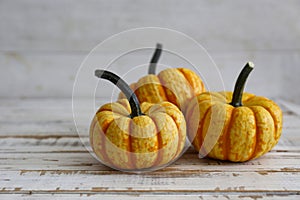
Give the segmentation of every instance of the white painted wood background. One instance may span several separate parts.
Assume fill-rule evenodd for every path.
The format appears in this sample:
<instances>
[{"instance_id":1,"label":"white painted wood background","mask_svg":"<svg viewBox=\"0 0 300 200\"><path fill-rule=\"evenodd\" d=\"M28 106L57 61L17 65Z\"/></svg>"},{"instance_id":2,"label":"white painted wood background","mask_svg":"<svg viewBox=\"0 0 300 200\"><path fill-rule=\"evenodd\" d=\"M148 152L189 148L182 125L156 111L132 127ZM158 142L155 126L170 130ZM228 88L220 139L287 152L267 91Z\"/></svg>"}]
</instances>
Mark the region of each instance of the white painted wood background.
<instances>
[{"instance_id":1,"label":"white painted wood background","mask_svg":"<svg viewBox=\"0 0 300 200\"><path fill-rule=\"evenodd\" d=\"M199 159L194 151L190 149L177 161L164 169L154 172L142 174L129 174L116 171L102 165L87 152L75 131L70 107L68 107L69 99L48 99L9 99L0 101L0 199L101 199L180 199L184 198L203 199L299 199L300 191L300 137L299 133L300 127L300 114L293 111L300 108L283 101L278 101L284 112L284 124L282 136L278 144L272 151L258 159L243 163L223 162L211 159ZM83 127L86 123L80 123L78 127Z\"/></svg>"},{"instance_id":2,"label":"white painted wood background","mask_svg":"<svg viewBox=\"0 0 300 200\"><path fill-rule=\"evenodd\" d=\"M273 98L279 97L299 103L300 91L297 87L300 83L298 77L300 70L300 11L300 2L296 0L276 1L271 0L242 2L228 1L162 1L158 2L126 0L122 1L102 1L88 0L83 2L78 0L72 1L67 0L51 1L25 0L0 0L0 65L2 73L0 73L0 97L71 97L73 84L76 73L81 63L90 50L105 39L112 35L128 29L149 26L169 28L180 31L192 37L206 48L220 69L227 90L231 89L237 74L246 61L253 60L257 66L247 86L248 91ZM104 57L108 55L98 55ZM90 82L86 82L87 87ZM82 95L86 95L83 90Z\"/></svg>"},{"instance_id":3,"label":"white painted wood background","mask_svg":"<svg viewBox=\"0 0 300 200\"><path fill-rule=\"evenodd\" d=\"M54 0L50 1L30 0L0 0L0 175L0 199L125 199L181 199L185 198L198 199L299 199L300 193L300 92L299 88L300 82L300 1L295 0L277 1L272 0L234 1L221 1L217 0L205 1L148 1L126 0L120 1L72 0ZM174 164L162 170L146 174L134 175L118 172L101 165L87 152L77 134L73 120L71 102L72 90L76 73L82 61L92 48L112 35L128 29L148 26L168 28L180 31L192 37L206 48L218 66L223 77L226 89L231 89L238 73L246 61L250 60L257 64L246 87L248 91L274 99L284 110L284 123L282 137L276 147L263 157L246 163L238 164L207 159L198 159L192 148ZM87 134L88 114L86 107L81 107L83 113L78 128ZM115 46L107 49L108 54L100 54L98 59L107 58L116 50ZM143 54L134 61L148 59L149 55ZM132 64L130 60L124 63L123 71ZM88 88L93 81L83 82L83 88ZM102 95L106 96L110 89L104 87ZM88 93L82 89L80 94L84 98ZM137 70L131 77L141 76ZM210 65L204 61L203 66ZM87 139L84 133L81 137Z\"/></svg>"}]
</instances>

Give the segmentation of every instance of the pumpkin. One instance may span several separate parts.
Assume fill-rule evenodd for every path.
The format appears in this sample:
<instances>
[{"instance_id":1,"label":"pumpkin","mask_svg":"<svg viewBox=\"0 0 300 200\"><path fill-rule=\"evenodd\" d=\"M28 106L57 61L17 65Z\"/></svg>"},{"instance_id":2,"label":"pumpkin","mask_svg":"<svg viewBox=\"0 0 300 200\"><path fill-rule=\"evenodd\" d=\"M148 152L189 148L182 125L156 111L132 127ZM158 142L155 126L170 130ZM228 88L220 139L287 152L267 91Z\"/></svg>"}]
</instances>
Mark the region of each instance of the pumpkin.
<instances>
[{"instance_id":1,"label":"pumpkin","mask_svg":"<svg viewBox=\"0 0 300 200\"><path fill-rule=\"evenodd\" d=\"M135 83L131 84L130 86L134 91L138 98L139 102L146 102L157 103L163 101L168 101L174 104L182 110L184 111L186 106L191 98L205 91L204 85L200 77L196 73L189 69L185 68L169 68L162 71L157 75L155 75L157 63L161 54L162 48L162 44L157 44L156 49L152 58L149 66L148 75L141 78ZM119 95L119 99L126 97L122 93Z\"/></svg>"},{"instance_id":2,"label":"pumpkin","mask_svg":"<svg viewBox=\"0 0 300 200\"><path fill-rule=\"evenodd\" d=\"M277 143L281 135L282 127L282 112L279 106L274 102L267 98L248 93L243 93L245 83L248 76L254 67L253 63L249 62L242 70L236 82L234 92L206 92L199 95L193 99L187 109L185 115L187 122L189 139L191 140L195 149L199 152L199 156L203 157L207 155L208 157L223 160L227 160L235 162L242 162L259 157L272 149Z\"/></svg>"},{"instance_id":3,"label":"pumpkin","mask_svg":"<svg viewBox=\"0 0 300 200\"><path fill-rule=\"evenodd\" d=\"M183 114L176 106L169 102L162 102L155 104L144 102L140 104L136 96L124 80L109 71L101 70L96 70L95 75L100 78L106 79L117 85L123 92L128 99L122 99L112 103L108 103L100 107L93 118L90 128L90 143L97 157L106 165L116 169L132 171L136 170L157 169L173 161L180 156L184 149L186 138L186 123Z\"/></svg>"}]
</instances>

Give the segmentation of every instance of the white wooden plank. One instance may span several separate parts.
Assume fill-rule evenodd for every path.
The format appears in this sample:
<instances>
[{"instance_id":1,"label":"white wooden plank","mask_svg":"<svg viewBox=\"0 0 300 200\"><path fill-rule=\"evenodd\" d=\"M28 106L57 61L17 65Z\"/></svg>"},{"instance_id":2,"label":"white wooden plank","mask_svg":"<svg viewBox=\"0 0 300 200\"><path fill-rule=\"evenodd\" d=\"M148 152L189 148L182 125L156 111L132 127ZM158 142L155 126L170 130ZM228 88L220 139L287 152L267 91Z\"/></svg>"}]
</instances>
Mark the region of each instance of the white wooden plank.
<instances>
[{"instance_id":1,"label":"white wooden plank","mask_svg":"<svg viewBox=\"0 0 300 200\"><path fill-rule=\"evenodd\" d=\"M43 175L38 172L30 172L20 175L19 171L5 171L0 174L1 186L0 191L5 193L10 192L28 193L29 191L50 192L85 192L89 191L94 192L118 192L120 193L129 191L132 192L149 192L156 193L181 192L189 193L192 192L221 192L225 191L230 192L239 191L248 192L299 192L300 172L271 172L262 174L257 172L246 172L235 174L231 172L201 172L194 174L180 174L176 175L164 174L142 174L138 175L128 174L76 174L76 176L68 173L53 174L52 172L45 172Z\"/></svg>"},{"instance_id":2,"label":"white wooden plank","mask_svg":"<svg viewBox=\"0 0 300 200\"><path fill-rule=\"evenodd\" d=\"M85 152L86 150L84 147L84 141L79 138L80 137L72 136L68 137L64 135L65 136L55 135L48 135L44 136L22 136L0 138L0 147L1 145L0 152L3 153L34 153L39 152L37 153L66 152ZM85 145L88 145L89 139L84 137Z\"/></svg>"},{"instance_id":3,"label":"white wooden plank","mask_svg":"<svg viewBox=\"0 0 300 200\"><path fill-rule=\"evenodd\" d=\"M47 119L47 117L50 119L58 117L65 119L69 119L72 117L69 112L72 112L72 99L68 98L51 98L0 98L0 108L1 112L0 119L3 120L7 119L11 121L13 117L17 118L14 120L25 120L29 119L30 120ZM300 104L293 104L292 108L289 106L290 102L285 101L280 98L276 98L272 100L274 100L281 108L285 117L290 117L294 118L295 116L299 117L298 113L293 111L300 108ZM95 103L99 106L110 101L110 99L102 98L95 99ZM80 109L84 110L87 107L84 105L88 103L89 99L83 98L79 100L82 101L82 106ZM40 114L41 118L37 118ZM20 117L23 115L23 118Z\"/></svg>"},{"instance_id":4,"label":"white wooden plank","mask_svg":"<svg viewBox=\"0 0 300 200\"><path fill-rule=\"evenodd\" d=\"M281 152L273 151L268 153L261 158L242 163L237 163L227 162L209 159L198 159L196 152L187 152L178 160L176 162L165 169L160 171L162 173L173 173L177 174L186 173L211 172L219 171L236 172L254 171L265 172L271 171L272 172L300 172L300 164L299 160L300 158L299 151L295 152ZM43 174L46 170L51 171L55 174L57 170L73 173L101 173L101 171L114 171L102 165L87 152L81 151L75 152L69 151L58 151L56 152L48 153L44 152L38 153L39 152L31 153L0 153L0 159L2 162L0 168L1 171L10 170L23 170L19 173L25 173L28 171L38 171Z\"/></svg>"},{"instance_id":5,"label":"white wooden plank","mask_svg":"<svg viewBox=\"0 0 300 200\"><path fill-rule=\"evenodd\" d=\"M292 130L283 130L283 132L281 138L280 138L278 143L274 148L274 150L281 151L292 151L296 150L296 152L299 146L300 148L300 142L299 129L296 129Z\"/></svg>"},{"instance_id":6,"label":"white wooden plank","mask_svg":"<svg viewBox=\"0 0 300 200\"><path fill-rule=\"evenodd\" d=\"M15 126L10 126L9 130L16 135L7 135L1 128L0 151L0 199L11 199L10 197L34 199L45 195L49 198L98 198L102 196L114 199L123 195L125 200L133 195L138 195L145 199L149 197L158 198L163 198L165 194L178 196L186 194L198 198L235 198L253 199L264 197L275 199L283 196L290 199L298 199L300 192L299 184L300 180L299 145L299 116L291 110L284 107L285 117L285 123L282 137L276 147L270 152L258 159L244 163L236 163L224 162L208 159L198 159L197 155L190 149L187 153L172 165L156 172L138 175L128 174L116 171L102 165L96 160L83 148L79 138L67 131L65 135L55 132L57 125L62 131L66 127L70 127L72 120L68 106L69 100L42 99L38 100L26 99L28 100L0 100L0 109L4 115L0 117L0 121L6 124L23 124L23 132ZM20 196L10 196L10 193L19 193ZM46 128L38 124L52 124ZM47 104L47 108L40 107ZM48 130L39 132L40 129Z\"/></svg>"},{"instance_id":7,"label":"white wooden plank","mask_svg":"<svg viewBox=\"0 0 300 200\"><path fill-rule=\"evenodd\" d=\"M27 109L27 110L31 109L33 111L41 109L68 109L66 110L71 109L70 99L68 98L53 98L47 97L49 98L1 98L0 101L0 108L2 112L6 110L10 112L10 110L15 112L20 111L23 109Z\"/></svg>"},{"instance_id":8,"label":"white wooden plank","mask_svg":"<svg viewBox=\"0 0 300 200\"><path fill-rule=\"evenodd\" d=\"M291 111L295 114L299 116L300 116L300 108L299 104L296 104L295 101L286 101L282 99L279 100L280 104L284 105L286 108L287 109Z\"/></svg>"},{"instance_id":9,"label":"white wooden plank","mask_svg":"<svg viewBox=\"0 0 300 200\"><path fill-rule=\"evenodd\" d=\"M64 132L57 132L51 127L44 131L35 132L40 126L34 126L34 130L31 126L20 126L28 129L20 131L14 127L10 127L15 131L10 132L4 131L0 132L1 143L1 152L31 152L42 151L51 152L57 150L79 150L83 144L88 145L89 140L88 138L88 134L82 135L81 134L80 139L78 135L75 131L73 132L66 131ZM277 144L274 148L274 150L281 151L294 151L299 150L300 142L299 137L299 132L297 128L287 128L283 130L282 136ZM55 126L60 126L61 124L59 123ZM12 133L17 132L17 135ZM2 125L1 128L6 127Z\"/></svg>"},{"instance_id":10,"label":"white wooden plank","mask_svg":"<svg viewBox=\"0 0 300 200\"><path fill-rule=\"evenodd\" d=\"M27 136L37 137L44 136L55 136L60 137L65 135L70 136L77 136L76 128L74 123L72 109L72 101L69 99L51 99L31 99L19 100L2 99L0 102L0 109L1 113L0 118L0 137ZM284 107L284 104L281 104L284 112L284 119L283 134L288 135L295 130L300 130L300 117L291 110ZM80 118L76 118L77 126L82 136L88 136L88 132L91 117L93 117L93 113L89 113L85 111L85 107L79 108L82 112ZM101 106L99 105L109 101L99 98L95 104ZM86 109L90 111L90 107L86 103ZM86 100L82 99L82 105L85 105Z\"/></svg>"},{"instance_id":11,"label":"white wooden plank","mask_svg":"<svg viewBox=\"0 0 300 200\"><path fill-rule=\"evenodd\" d=\"M64 0L60 1L19 1L1 0L0 13L2 31L0 37L1 49L10 50L71 50L89 50L97 44L113 34L131 28L150 26L173 28L184 32L197 40L210 49L221 50L228 50L237 49L241 50L254 49L300 49L300 44L298 40L300 27L299 18L299 1L291 0L282 2L264 1L238 2L208 2L204 1L198 2L190 1L186 2L178 1L174 2L164 1L159 6L151 2L138 2L131 0L110 2L89 0L84 2Z\"/></svg>"},{"instance_id":12,"label":"white wooden plank","mask_svg":"<svg viewBox=\"0 0 300 200\"><path fill-rule=\"evenodd\" d=\"M0 120L8 120L30 121L43 120L59 118L65 120L69 120L73 117L71 113L72 111L72 99L68 98L6 98L0 98L0 112L1 110ZM284 117L293 118L299 117L298 113L286 106L285 101L275 98L274 101L278 103L282 110L284 115ZM110 102L110 99L100 98L95 99L96 106L101 106L102 104ZM88 106L84 106L90 101L86 97L79 100L82 101L82 106L78 109L84 111ZM300 108L300 105L294 104L294 109ZM82 112L85 114L87 112Z\"/></svg>"},{"instance_id":13,"label":"white wooden plank","mask_svg":"<svg viewBox=\"0 0 300 200\"><path fill-rule=\"evenodd\" d=\"M78 200L76 199L85 200L97 200L101 199L110 200L120 199L127 200L139 200L154 199L161 200L170 199L174 200L191 199L191 200L195 199L199 200L214 199L222 200L239 199L248 200L263 199L278 200L276 199L285 200L299 200L299 195L292 193L260 193L238 192L234 194L230 193L208 193L202 192L198 194L197 193L179 194L181 193L162 194L145 194L141 193L129 194L109 194L87 193L58 194L57 193L47 194L0 194L0 198L3 200L11 199L18 200L36 200L34 199L41 200L39 199L48 200L54 200L58 199L62 200L71 199Z\"/></svg>"},{"instance_id":14,"label":"white wooden plank","mask_svg":"<svg viewBox=\"0 0 300 200\"><path fill-rule=\"evenodd\" d=\"M40 122L34 122L32 121L24 123L10 122L6 122L0 125L0 137L10 137L26 135L38 138L42 136L55 136L60 137L65 135L70 136L78 136L74 122L71 120L66 121L62 121L55 119L53 120L48 120ZM283 134L288 133L299 130L299 119L291 118L295 120L285 121L284 123ZM81 121L82 122L76 125L81 130L80 135L84 136L88 136L88 132L90 123L89 117Z\"/></svg>"},{"instance_id":15,"label":"white wooden plank","mask_svg":"<svg viewBox=\"0 0 300 200\"><path fill-rule=\"evenodd\" d=\"M84 145L87 146L89 145L89 137L83 137L79 138L75 133L74 135L67 132L60 133L54 132L39 132L38 134L32 133L27 135L26 132L22 132L22 134L13 135L7 134L9 135L0 134L0 152L5 153L26 153L43 152L47 153L51 152L68 151L72 152L75 151L85 151ZM282 136L277 144L273 150L279 152L296 151L300 151L300 136L299 132L296 128L295 130L284 130Z\"/></svg>"},{"instance_id":16,"label":"white wooden plank","mask_svg":"<svg viewBox=\"0 0 300 200\"><path fill-rule=\"evenodd\" d=\"M46 152L72 151L85 151L84 144L87 148L89 145L89 139L87 135L78 137L77 133L63 132L50 132L54 130L52 129L45 132L40 132L36 133L29 131L11 135L4 132L0 132L0 139L1 137L0 143L1 147L0 152L6 153L10 152L21 153ZM278 143L273 150L278 152L299 151L300 149L300 137L298 129L291 129L283 130L282 135Z\"/></svg>"},{"instance_id":17,"label":"white wooden plank","mask_svg":"<svg viewBox=\"0 0 300 200\"><path fill-rule=\"evenodd\" d=\"M0 84L0 97L64 97L71 98L73 86L77 71L87 53L70 54L56 53L42 54L44 53L29 53L11 52L9 53L0 53L0 64L7 73L0 73L1 82L6 84ZM270 52L260 51L234 52L226 51L220 52L214 51L209 52L219 69L226 90L232 90L235 80L243 65L250 60L256 64L256 68L250 78L247 85L246 90L253 93L271 98L276 97L284 98L287 100L294 101L299 104L300 94L294 87L300 83L296 75L300 73L298 66L300 59L300 51L293 51L289 52L281 51ZM148 63L150 52L128 58L125 60L118 61L111 69L118 72L121 75L126 73L135 66ZM212 63L206 58L201 59L201 66L197 66L199 71L203 74L206 82L206 86L213 91L215 87L219 91L222 87L215 84L215 80L220 77L211 69ZM87 78L85 81L80 83L82 89L78 92L80 96L90 96L91 91L93 92L97 84L98 79L94 78L93 71L83 72ZM160 63L175 67L180 66L185 67L189 67L184 61L173 58L165 53ZM109 83L102 81L100 85L101 89L96 96L111 98L113 86ZM140 67L138 70L132 71L127 75L126 80L132 83L147 72ZM96 56L90 65L98 69L102 60L106 60L113 54L101 54ZM116 97L118 91L115 87L114 97Z\"/></svg>"},{"instance_id":18,"label":"white wooden plank","mask_svg":"<svg viewBox=\"0 0 300 200\"><path fill-rule=\"evenodd\" d=\"M283 115L283 130L299 130L300 124L300 117L295 115Z\"/></svg>"}]
</instances>

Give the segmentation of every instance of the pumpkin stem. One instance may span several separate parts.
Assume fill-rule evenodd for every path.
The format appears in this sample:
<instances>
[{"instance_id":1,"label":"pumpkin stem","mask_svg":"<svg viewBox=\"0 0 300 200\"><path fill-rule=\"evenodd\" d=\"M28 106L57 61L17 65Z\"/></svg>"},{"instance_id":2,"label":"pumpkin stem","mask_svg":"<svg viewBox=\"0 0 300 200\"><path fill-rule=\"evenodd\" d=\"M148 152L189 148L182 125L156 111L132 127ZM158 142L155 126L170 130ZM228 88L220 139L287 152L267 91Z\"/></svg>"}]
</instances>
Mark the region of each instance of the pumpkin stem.
<instances>
[{"instance_id":1,"label":"pumpkin stem","mask_svg":"<svg viewBox=\"0 0 300 200\"><path fill-rule=\"evenodd\" d=\"M141 112L140 104L137 97L133 91L125 81L115 74L109 71L103 70L96 70L95 73L95 77L96 75L99 79L100 78L108 80L114 84L124 93L128 100L131 108L131 112L130 117L133 118L137 116L143 115L142 110Z\"/></svg>"},{"instance_id":2,"label":"pumpkin stem","mask_svg":"<svg viewBox=\"0 0 300 200\"><path fill-rule=\"evenodd\" d=\"M236 82L233 94L232 101L230 104L235 107L243 106L242 105L242 98L245 84L248 77L250 73L253 69L254 68L254 64L252 62L248 62L244 67L240 73Z\"/></svg>"},{"instance_id":3,"label":"pumpkin stem","mask_svg":"<svg viewBox=\"0 0 300 200\"><path fill-rule=\"evenodd\" d=\"M151 59L148 71L148 74L154 74L155 76L156 72L156 69L157 63L160 57L162 50L162 44L158 43L157 42L155 51Z\"/></svg>"}]
</instances>

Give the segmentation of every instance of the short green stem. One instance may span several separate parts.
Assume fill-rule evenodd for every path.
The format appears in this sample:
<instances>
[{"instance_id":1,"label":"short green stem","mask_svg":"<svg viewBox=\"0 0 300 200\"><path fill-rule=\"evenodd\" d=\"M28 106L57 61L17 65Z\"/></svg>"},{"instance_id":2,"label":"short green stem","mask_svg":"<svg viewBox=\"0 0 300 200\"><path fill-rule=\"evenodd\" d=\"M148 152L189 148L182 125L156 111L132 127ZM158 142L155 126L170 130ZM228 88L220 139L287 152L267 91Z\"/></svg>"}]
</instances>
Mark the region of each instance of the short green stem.
<instances>
[{"instance_id":1,"label":"short green stem","mask_svg":"<svg viewBox=\"0 0 300 200\"><path fill-rule=\"evenodd\" d=\"M156 69L157 63L161 55L162 49L162 44L158 43L157 43L155 51L151 59L148 71L148 74L153 74L155 75L156 73Z\"/></svg>"},{"instance_id":2,"label":"short green stem","mask_svg":"<svg viewBox=\"0 0 300 200\"><path fill-rule=\"evenodd\" d=\"M247 79L250 73L253 69L254 68L254 64L252 62L248 62L244 67L240 73L236 82L233 94L232 101L230 104L235 107L243 106L242 105L242 98L244 90L244 87Z\"/></svg>"},{"instance_id":3,"label":"short green stem","mask_svg":"<svg viewBox=\"0 0 300 200\"><path fill-rule=\"evenodd\" d=\"M108 80L117 86L125 95L129 102L131 108L131 112L130 117L133 118L137 116L143 115L142 110L141 112L140 104L136 95L125 81L115 74L109 71L103 70L96 70L95 73L95 77L96 75L99 79L100 78Z\"/></svg>"}]
</instances>

